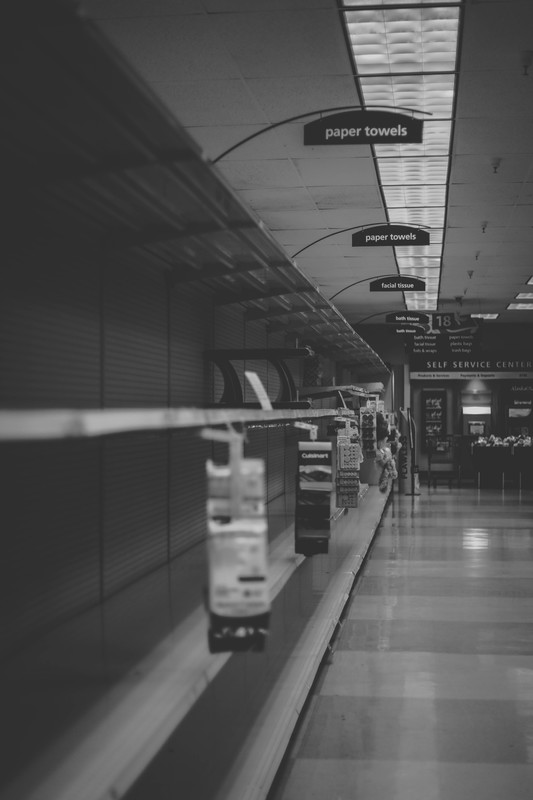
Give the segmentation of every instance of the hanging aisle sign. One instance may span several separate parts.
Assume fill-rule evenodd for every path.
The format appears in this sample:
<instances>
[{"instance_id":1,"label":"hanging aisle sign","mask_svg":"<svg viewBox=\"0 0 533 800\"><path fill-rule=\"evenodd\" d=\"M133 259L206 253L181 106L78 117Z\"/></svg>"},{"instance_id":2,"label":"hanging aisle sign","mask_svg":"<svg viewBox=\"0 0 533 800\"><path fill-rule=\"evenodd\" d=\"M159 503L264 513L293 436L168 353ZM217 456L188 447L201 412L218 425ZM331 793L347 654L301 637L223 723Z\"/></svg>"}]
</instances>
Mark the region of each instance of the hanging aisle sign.
<instances>
[{"instance_id":1,"label":"hanging aisle sign","mask_svg":"<svg viewBox=\"0 0 533 800\"><path fill-rule=\"evenodd\" d=\"M386 315L385 320L386 324L403 325L427 325L430 321L429 315L421 312L411 311L406 311L404 312L395 312Z\"/></svg>"},{"instance_id":2,"label":"hanging aisle sign","mask_svg":"<svg viewBox=\"0 0 533 800\"><path fill-rule=\"evenodd\" d=\"M401 276L391 276L377 279L370 282L370 292L377 292L400 291L407 291L426 292L426 285L424 281L420 279Z\"/></svg>"},{"instance_id":3,"label":"hanging aisle sign","mask_svg":"<svg viewBox=\"0 0 533 800\"><path fill-rule=\"evenodd\" d=\"M341 112L318 119L304 125L304 145L374 144L387 143L422 143L423 121L407 115L386 111L367 111L361 110Z\"/></svg>"},{"instance_id":4,"label":"hanging aisle sign","mask_svg":"<svg viewBox=\"0 0 533 800\"><path fill-rule=\"evenodd\" d=\"M394 330L396 334L409 335L416 335L420 330L418 327L403 325L399 326L395 326Z\"/></svg>"},{"instance_id":5,"label":"hanging aisle sign","mask_svg":"<svg viewBox=\"0 0 533 800\"><path fill-rule=\"evenodd\" d=\"M423 229L410 226L400 225L390 225L386 224L369 227L357 232L352 235L352 247L396 246L411 246L430 245L430 240L429 232Z\"/></svg>"}]
</instances>

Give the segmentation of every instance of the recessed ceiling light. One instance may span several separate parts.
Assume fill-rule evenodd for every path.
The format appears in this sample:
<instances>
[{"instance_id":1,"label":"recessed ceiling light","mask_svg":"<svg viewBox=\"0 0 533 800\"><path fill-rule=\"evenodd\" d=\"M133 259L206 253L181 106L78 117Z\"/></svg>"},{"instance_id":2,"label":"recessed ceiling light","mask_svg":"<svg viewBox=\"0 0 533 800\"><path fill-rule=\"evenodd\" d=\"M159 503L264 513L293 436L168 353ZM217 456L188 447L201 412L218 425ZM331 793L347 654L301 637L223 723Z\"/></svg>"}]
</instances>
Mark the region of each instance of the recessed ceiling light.
<instances>
[{"instance_id":1,"label":"recessed ceiling light","mask_svg":"<svg viewBox=\"0 0 533 800\"><path fill-rule=\"evenodd\" d=\"M508 310L533 310L533 303L510 303L507 307Z\"/></svg>"},{"instance_id":2,"label":"recessed ceiling light","mask_svg":"<svg viewBox=\"0 0 533 800\"><path fill-rule=\"evenodd\" d=\"M470 315L470 316L474 318L491 319L496 319L500 316L496 312L495 314L487 313L475 313Z\"/></svg>"},{"instance_id":3,"label":"recessed ceiling light","mask_svg":"<svg viewBox=\"0 0 533 800\"><path fill-rule=\"evenodd\" d=\"M527 282L529 285L533 284L533 275Z\"/></svg>"},{"instance_id":4,"label":"recessed ceiling light","mask_svg":"<svg viewBox=\"0 0 533 800\"><path fill-rule=\"evenodd\" d=\"M515 298L515 299L520 300L533 300L533 292L521 292L523 293L518 293Z\"/></svg>"}]
</instances>

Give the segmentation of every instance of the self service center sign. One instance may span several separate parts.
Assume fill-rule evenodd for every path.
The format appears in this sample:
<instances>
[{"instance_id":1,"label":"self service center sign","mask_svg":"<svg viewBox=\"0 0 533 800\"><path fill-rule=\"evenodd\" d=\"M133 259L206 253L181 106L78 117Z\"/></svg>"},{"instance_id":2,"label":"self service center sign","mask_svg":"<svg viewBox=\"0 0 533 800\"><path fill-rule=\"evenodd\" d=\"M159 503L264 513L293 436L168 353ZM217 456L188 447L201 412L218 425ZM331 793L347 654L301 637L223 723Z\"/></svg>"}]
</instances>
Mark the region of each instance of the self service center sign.
<instances>
[{"instance_id":1,"label":"self service center sign","mask_svg":"<svg viewBox=\"0 0 533 800\"><path fill-rule=\"evenodd\" d=\"M327 116L311 122L304 125L304 145L319 145L401 143L422 143L423 121L406 115L385 111L348 111Z\"/></svg>"}]
</instances>

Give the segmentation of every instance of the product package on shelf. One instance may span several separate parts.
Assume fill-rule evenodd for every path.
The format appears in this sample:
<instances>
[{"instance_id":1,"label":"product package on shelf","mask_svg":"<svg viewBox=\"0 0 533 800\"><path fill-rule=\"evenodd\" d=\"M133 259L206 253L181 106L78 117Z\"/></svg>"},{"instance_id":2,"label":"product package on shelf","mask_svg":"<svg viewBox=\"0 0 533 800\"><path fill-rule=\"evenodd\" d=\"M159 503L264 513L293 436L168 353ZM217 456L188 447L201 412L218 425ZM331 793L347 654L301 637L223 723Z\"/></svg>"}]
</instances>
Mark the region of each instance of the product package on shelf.
<instances>
[{"instance_id":1,"label":"product package on shelf","mask_svg":"<svg viewBox=\"0 0 533 800\"><path fill-rule=\"evenodd\" d=\"M360 409L360 425L361 445L363 453L365 457L371 457L375 455L377 447L376 424L376 412L370 405Z\"/></svg>"},{"instance_id":2,"label":"product package on shelf","mask_svg":"<svg viewBox=\"0 0 533 800\"><path fill-rule=\"evenodd\" d=\"M268 533L265 506L265 469L263 460L241 458L228 465L217 465L208 459L206 466L208 485L207 497L208 547L208 606L210 622L208 640L210 652L249 650L263 650L269 625L270 607L268 572Z\"/></svg>"},{"instance_id":3,"label":"product package on shelf","mask_svg":"<svg viewBox=\"0 0 533 800\"><path fill-rule=\"evenodd\" d=\"M333 479L332 448L331 442L317 441L303 441L298 443L298 464L295 525L295 552L308 556L328 552L331 530Z\"/></svg>"},{"instance_id":4,"label":"product package on shelf","mask_svg":"<svg viewBox=\"0 0 533 800\"><path fill-rule=\"evenodd\" d=\"M340 406L336 410L336 414L340 417L353 418L355 414L355 410L345 407Z\"/></svg>"},{"instance_id":5,"label":"product package on shelf","mask_svg":"<svg viewBox=\"0 0 533 800\"><path fill-rule=\"evenodd\" d=\"M338 508L349 508L358 506L360 478L359 473L359 467L362 457L362 453L358 434L355 428L348 429L348 425L345 431L339 430L337 436L336 463L336 504Z\"/></svg>"}]
</instances>

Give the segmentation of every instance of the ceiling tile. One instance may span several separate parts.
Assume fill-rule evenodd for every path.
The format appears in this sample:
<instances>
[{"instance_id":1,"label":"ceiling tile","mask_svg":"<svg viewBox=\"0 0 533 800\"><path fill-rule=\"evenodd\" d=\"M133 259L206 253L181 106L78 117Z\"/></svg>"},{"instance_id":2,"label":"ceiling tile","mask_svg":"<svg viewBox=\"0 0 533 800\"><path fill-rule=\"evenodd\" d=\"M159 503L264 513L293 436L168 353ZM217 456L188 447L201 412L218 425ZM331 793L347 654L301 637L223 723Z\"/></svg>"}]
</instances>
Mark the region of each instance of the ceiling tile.
<instances>
[{"instance_id":1,"label":"ceiling tile","mask_svg":"<svg viewBox=\"0 0 533 800\"><path fill-rule=\"evenodd\" d=\"M152 88L183 126L217 126L241 124L268 124L263 113L249 93L244 83L240 80L219 80L187 83L153 83Z\"/></svg>"},{"instance_id":2,"label":"ceiling tile","mask_svg":"<svg viewBox=\"0 0 533 800\"><path fill-rule=\"evenodd\" d=\"M511 221L514 209L513 206L473 206L458 205L449 208L447 222L449 228L459 227L460 228L477 228L482 236L481 224L486 220L494 228L507 226Z\"/></svg>"},{"instance_id":3,"label":"ceiling tile","mask_svg":"<svg viewBox=\"0 0 533 800\"><path fill-rule=\"evenodd\" d=\"M319 212L320 216L320 227L328 227L335 229L347 228L355 225L359 226L386 222L385 214L381 207L371 208L356 208L346 207L332 210L323 210Z\"/></svg>"},{"instance_id":4,"label":"ceiling tile","mask_svg":"<svg viewBox=\"0 0 533 800\"><path fill-rule=\"evenodd\" d=\"M279 142L277 130L262 133L265 129L264 125L228 125L224 126L192 126L188 128L188 132L196 141L210 158L215 160L228 149L236 145L240 145L225 157L224 161L235 160L239 161L261 159L283 159L286 154ZM241 144L247 137L259 133L257 137L248 142Z\"/></svg>"},{"instance_id":5,"label":"ceiling tile","mask_svg":"<svg viewBox=\"0 0 533 800\"><path fill-rule=\"evenodd\" d=\"M271 230L282 229L286 229L292 227L302 229L308 229L313 231L319 228L324 224L319 210L313 211L293 211L289 212L271 211L262 211L261 218L264 222Z\"/></svg>"},{"instance_id":6,"label":"ceiling tile","mask_svg":"<svg viewBox=\"0 0 533 800\"><path fill-rule=\"evenodd\" d=\"M377 187L373 186L362 186L354 185L350 186L309 187L309 193L314 199L319 209L343 209L350 208L357 209L361 208L366 209L371 209L373 208L383 210L382 201Z\"/></svg>"},{"instance_id":7,"label":"ceiling tile","mask_svg":"<svg viewBox=\"0 0 533 800\"><path fill-rule=\"evenodd\" d=\"M485 247L490 247L493 242L505 242L508 236L509 226L496 227L491 225L487 227L485 233L482 232L481 221L474 221L472 224L461 227L448 227L446 234L446 247L451 243L471 243L471 253L475 254L479 249L480 253ZM524 230L516 228L513 230Z\"/></svg>"},{"instance_id":8,"label":"ceiling tile","mask_svg":"<svg viewBox=\"0 0 533 800\"><path fill-rule=\"evenodd\" d=\"M279 187L275 189L258 189L242 190L238 192L239 196L252 208L256 210L276 211L280 212L285 210L290 212L295 211L312 211L316 208L313 200L306 189L302 188L287 188Z\"/></svg>"},{"instance_id":9,"label":"ceiling tile","mask_svg":"<svg viewBox=\"0 0 533 800\"><path fill-rule=\"evenodd\" d=\"M510 225L519 227L524 226L533 226L533 207L530 205L518 205L513 207L509 223Z\"/></svg>"},{"instance_id":10,"label":"ceiling tile","mask_svg":"<svg viewBox=\"0 0 533 800\"><path fill-rule=\"evenodd\" d=\"M311 235L309 229L279 229L274 232L275 239L287 247L289 253L291 249L295 251L318 239L331 233L333 231L324 228L315 230Z\"/></svg>"},{"instance_id":11,"label":"ceiling tile","mask_svg":"<svg viewBox=\"0 0 533 800\"><path fill-rule=\"evenodd\" d=\"M351 67L337 10L334 6L329 10L312 10L305 14L297 11L253 12L242 14L220 14L211 17L218 33L228 52L233 57L243 76L247 78L282 76L302 76L351 74Z\"/></svg>"},{"instance_id":12,"label":"ceiling tile","mask_svg":"<svg viewBox=\"0 0 533 800\"><path fill-rule=\"evenodd\" d=\"M349 273L355 271L345 261L343 258L329 256L327 259L319 257L315 254L312 256L307 256L302 255L297 257L297 263L303 267L307 274L320 277Z\"/></svg>"},{"instance_id":13,"label":"ceiling tile","mask_svg":"<svg viewBox=\"0 0 533 800\"><path fill-rule=\"evenodd\" d=\"M492 3L486 1L466 3L466 9L463 39L467 38L469 46L462 49L461 70L486 70L494 73L515 69L517 77L522 77L519 58L520 52L524 50L531 50L531 5L530 0L499 1Z\"/></svg>"},{"instance_id":14,"label":"ceiling tile","mask_svg":"<svg viewBox=\"0 0 533 800\"><path fill-rule=\"evenodd\" d=\"M242 189L286 187L300 187L304 185L299 173L290 159L270 159L261 161L253 160L242 161L222 160L218 167L236 190Z\"/></svg>"},{"instance_id":15,"label":"ceiling tile","mask_svg":"<svg viewBox=\"0 0 533 800\"><path fill-rule=\"evenodd\" d=\"M289 75L272 78L261 78L249 79L248 84L251 92L272 122L319 110L345 106L357 106L359 102L352 75L300 75L295 76ZM311 118L302 121L302 125Z\"/></svg>"},{"instance_id":16,"label":"ceiling tile","mask_svg":"<svg viewBox=\"0 0 533 800\"><path fill-rule=\"evenodd\" d=\"M519 62L519 54L517 53L511 69L507 68L498 60L498 69L485 70L481 69L463 70L461 79L468 81L468 93L463 95L459 94L456 117L468 119L479 116L487 118L488 110L493 109L493 117L505 119L516 115L517 109L527 109L530 104L531 85L521 73ZM496 95L498 99L497 105L493 102Z\"/></svg>"},{"instance_id":17,"label":"ceiling tile","mask_svg":"<svg viewBox=\"0 0 533 800\"><path fill-rule=\"evenodd\" d=\"M294 162L305 183L309 186L342 186L346 185L375 186L376 182L375 170L371 162L367 159L354 156L354 157L345 158L295 159Z\"/></svg>"},{"instance_id":18,"label":"ceiling tile","mask_svg":"<svg viewBox=\"0 0 533 800\"><path fill-rule=\"evenodd\" d=\"M203 14L204 10L201 3L196 0L82 0L81 6L83 13L94 19L128 18L166 16L178 16L182 14Z\"/></svg>"},{"instance_id":19,"label":"ceiling tile","mask_svg":"<svg viewBox=\"0 0 533 800\"><path fill-rule=\"evenodd\" d=\"M495 184L485 183L454 184L450 187L449 194L449 202L450 206L474 204L486 204L492 202L496 204L515 204L518 200L522 186L520 183L504 183L496 180Z\"/></svg>"},{"instance_id":20,"label":"ceiling tile","mask_svg":"<svg viewBox=\"0 0 533 800\"><path fill-rule=\"evenodd\" d=\"M177 80L181 81L206 79L214 80L239 78L240 74L236 64L213 30L207 17L196 15L184 15L176 17L142 17L117 20L103 20L100 25L104 32L130 62L134 63L138 72L150 83L170 83Z\"/></svg>"},{"instance_id":21,"label":"ceiling tile","mask_svg":"<svg viewBox=\"0 0 533 800\"><path fill-rule=\"evenodd\" d=\"M248 0L202 0L202 4L209 13L232 12L236 12L247 13L259 11L284 11L294 9L308 10L310 8L331 8L331 0L253 0L253 4Z\"/></svg>"},{"instance_id":22,"label":"ceiling tile","mask_svg":"<svg viewBox=\"0 0 533 800\"><path fill-rule=\"evenodd\" d=\"M475 154L455 156L452 162L451 179L451 185L465 183L492 184L496 181L503 180L509 182L523 181L525 176L533 174L533 160L531 154L512 154L500 159L496 176L494 172L494 159L499 157L492 153L488 153L479 156Z\"/></svg>"},{"instance_id":23,"label":"ceiling tile","mask_svg":"<svg viewBox=\"0 0 533 800\"><path fill-rule=\"evenodd\" d=\"M508 119L482 118L464 119L456 126L455 144L455 153L460 154L475 154L486 153L492 156L496 155L503 158L509 153L529 153L531 149L531 142L533 138L533 119L529 119L515 120L512 125Z\"/></svg>"}]
</instances>

